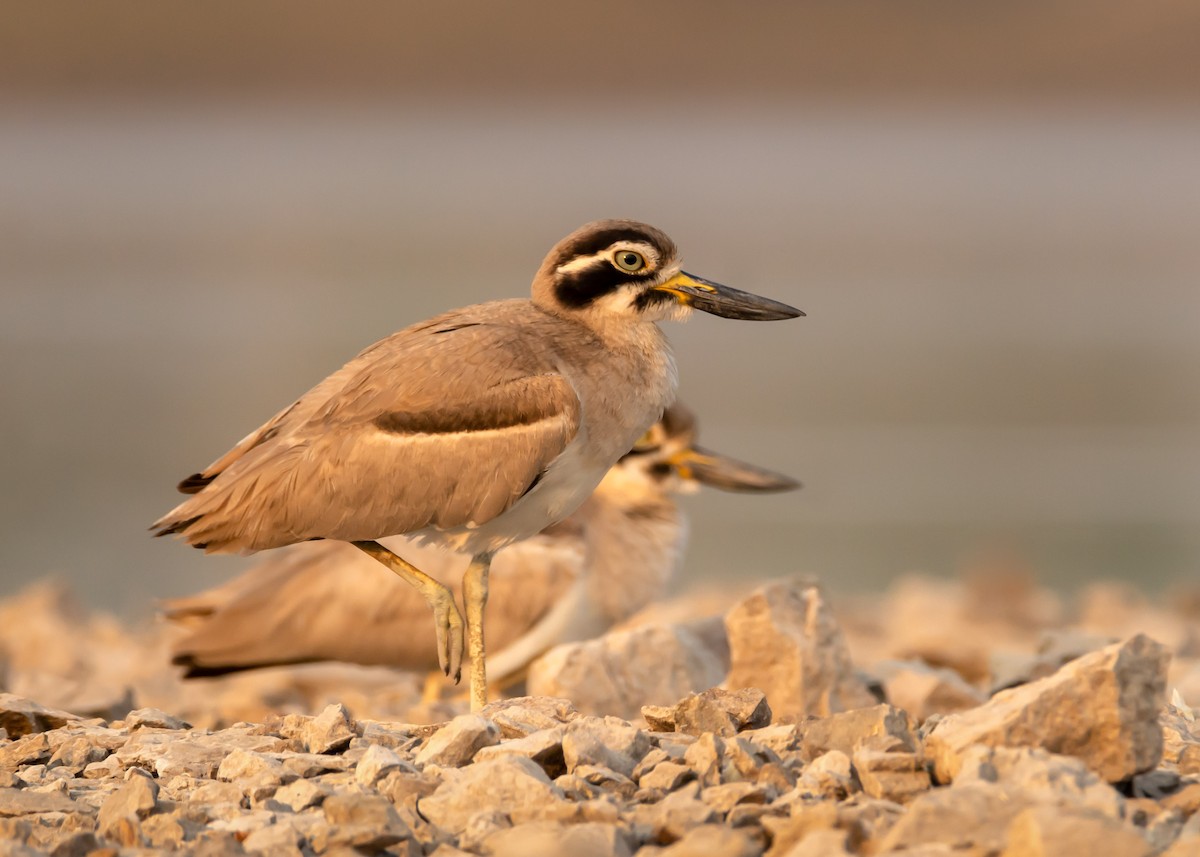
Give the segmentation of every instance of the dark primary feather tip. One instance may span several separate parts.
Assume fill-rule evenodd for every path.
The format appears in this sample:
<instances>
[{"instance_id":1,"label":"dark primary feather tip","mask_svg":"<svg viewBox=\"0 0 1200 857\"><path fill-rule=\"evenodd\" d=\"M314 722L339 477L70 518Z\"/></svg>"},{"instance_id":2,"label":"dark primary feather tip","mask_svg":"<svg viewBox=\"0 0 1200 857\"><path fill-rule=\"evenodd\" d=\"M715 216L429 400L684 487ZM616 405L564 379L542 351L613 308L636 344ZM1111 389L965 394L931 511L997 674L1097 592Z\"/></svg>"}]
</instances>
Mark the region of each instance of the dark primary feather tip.
<instances>
[{"instance_id":1,"label":"dark primary feather tip","mask_svg":"<svg viewBox=\"0 0 1200 857\"><path fill-rule=\"evenodd\" d=\"M180 493L189 494L194 494L199 492L213 481L215 475L206 476L200 473L194 473L183 480L177 485L177 489Z\"/></svg>"},{"instance_id":2,"label":"dark primary feather tip","mask_svg":"<svg viewBox=\"0 0 1200 857\"><path fill-rule=\"evenodd\" d=\"M171 522L154 532L154 537L160 537L180 533L185 530L200 519L200 515L192 518ZM149 528L152 530L159 525L156 523Z\"/></svg>"}]
</instances>

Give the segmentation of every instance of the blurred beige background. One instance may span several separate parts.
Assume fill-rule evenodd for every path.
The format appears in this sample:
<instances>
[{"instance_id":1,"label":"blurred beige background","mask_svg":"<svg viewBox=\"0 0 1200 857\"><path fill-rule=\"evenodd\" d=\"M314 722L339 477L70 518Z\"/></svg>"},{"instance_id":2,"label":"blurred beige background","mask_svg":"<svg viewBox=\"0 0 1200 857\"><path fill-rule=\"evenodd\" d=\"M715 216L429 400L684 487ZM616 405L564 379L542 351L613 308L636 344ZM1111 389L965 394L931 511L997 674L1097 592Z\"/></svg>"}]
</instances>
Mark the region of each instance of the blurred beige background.
<instances>
[{"instance_id":1,"label":"blurred beige background","mask_svg":"<svg viewBox=\"0 0 1200 857\"><path fill-rule=\"evenodd\" d=\"M839 589L874 587L909 569L948 574L998 552L1057 586L1113 575L1153 589L1200 571L1200 94L1200 6L1192 2L941 2L494 4L470 0L454 4L5 4L0 56L0 596L48 573L64 576L93 604L141 615L153 599L204 587L244 566L146 536L145 526L177 499L172 487L372 340L447 307L523 293L543 253L570 228L600 216L643 218L671 232L694 272L801 306L808 319L757 327L705 317L673 329L686 399L700 413L706 445L788 472L806 482L802 493L766 498L707 494L686 500L694 525L687 580L812 572Z\"/></svg>"}]
</instances>

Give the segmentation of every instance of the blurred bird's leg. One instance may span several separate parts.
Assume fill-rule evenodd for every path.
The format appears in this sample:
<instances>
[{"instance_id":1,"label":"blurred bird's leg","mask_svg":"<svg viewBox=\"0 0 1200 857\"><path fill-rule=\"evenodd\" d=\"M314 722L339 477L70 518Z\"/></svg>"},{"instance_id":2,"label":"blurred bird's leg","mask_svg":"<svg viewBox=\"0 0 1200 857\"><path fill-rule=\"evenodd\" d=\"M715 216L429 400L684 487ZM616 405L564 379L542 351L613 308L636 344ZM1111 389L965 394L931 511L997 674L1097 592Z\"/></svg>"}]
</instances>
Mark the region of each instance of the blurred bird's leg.
<instances>
[{"instance_id":1,"label":"blurred bird's leg","mask_svg":"<svg viewBox=\"0 0 1200 857\"><path fill-rule=\"evenodd\" d=\"M483 618L488 596L488 578L492 553L481 553L473 557L463 578L463 596L467 619L468 653L471 663L471 710L476 713L487 704L487 685Z\"/></svg>"},{"instance_id":2,"label":"blurred bird's leg","mask_svg":"<svg viewBox=\"0 0 1200 857\"><path fill-rule=\"evenodd\" d=\"M422 692L420 702L424 705L429 705L440 702L442 697L442 690L445 677L435 670L427 673L422 685Z\"/></svg>"},{"instance_id":3,"label":"blurred bird's leg","mask_svg":"<svg viewBox=\"0 0 1200 857\"><path fill-rule=\"evenodd\" d=\"M419 591L433 610L439 665L445 675L453 677L456 684L460 681L464 644L464 622L451 590L443 584L418 569L376 541L353 541L352 544L381 563Z\"/></svg>"}]
</instances>

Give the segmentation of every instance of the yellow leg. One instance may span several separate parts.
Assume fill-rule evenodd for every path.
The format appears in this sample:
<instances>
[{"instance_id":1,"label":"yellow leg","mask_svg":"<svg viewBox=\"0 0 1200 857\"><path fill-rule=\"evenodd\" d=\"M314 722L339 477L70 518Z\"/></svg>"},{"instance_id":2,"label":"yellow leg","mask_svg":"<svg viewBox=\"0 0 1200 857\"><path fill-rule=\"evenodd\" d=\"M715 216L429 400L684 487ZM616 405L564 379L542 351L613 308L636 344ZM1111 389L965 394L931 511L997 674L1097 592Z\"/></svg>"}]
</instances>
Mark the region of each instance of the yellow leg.
<instances>
[{"instance_id":1,"label":"yellow leg","mask_svg":"<svg viewBox=\"0 0 1200 857\"><path fill-rule=\"evenodd\" d=\"M437 638L437 649L440 667L445 675L452 676L457 685L461 677L464 643L464 622L453 595L449 588L415 567L375 541L353 541L353 545L373 557L419 591L432 608Z\"/></svg>"},{"instance_id":2,"label":"yellow leg","mask_svg":"<svg viewBox=\"0 0 1200 857\"><path fill-rule=\"evenodd\" d=\"M487 703L487 689L484 636L484 610L488 597L488 576L492 554L484 553L473 557L463 578L463 596L467 620L468 654L471 661L471 710L478 713Z\"/></svg>"}]
</instances>

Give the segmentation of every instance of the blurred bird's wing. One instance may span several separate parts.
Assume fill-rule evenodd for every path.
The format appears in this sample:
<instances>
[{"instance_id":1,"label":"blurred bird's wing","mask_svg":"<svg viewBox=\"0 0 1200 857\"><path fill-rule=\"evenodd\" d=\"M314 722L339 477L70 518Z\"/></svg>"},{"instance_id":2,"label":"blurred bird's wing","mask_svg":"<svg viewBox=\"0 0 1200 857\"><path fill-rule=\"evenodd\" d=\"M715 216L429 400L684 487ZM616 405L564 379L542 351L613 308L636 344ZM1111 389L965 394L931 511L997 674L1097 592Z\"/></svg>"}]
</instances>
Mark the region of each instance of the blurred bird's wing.
<instances>
[{"instance_id":1,"label":"blurred bird's wing","mask_svg":"<svg viewBox=\"0 0 1200 857\"><path fill-rule=\"evenodd\" d=\"M367 349L208 468L181 483L181 490L195 494L155 524L160 534L179 533L192 544L212 550L249 552L314 538L358 540L416 531L431 526L446 528L485 523L502 513L531 488L576 435L581 417L580 401L570 383L557 370L557 359L543 338L532 334L526 322L541 311L522 301L507 301L456 311L400 332Z\"/></svg>"},{"instance_id":2,"label":"blurred bird's wing","mask_svg":"<svg viewBox=\"0 0 1200 857\"><path fill-rule=\"evenodd\" d=\"M338 661L422 671L438 668L434 636L411 632L429 622L429 607L417 591L399 581L370 556L344 542L326 541L296 545L279 551L226 584L195 596L166 602L166 617L191 630L172 646L172 661L183 666L188 677L210 676L263 667L320 661ZM489 608L488 640L502 647L523 634L540 620L578 579L584 554L577 538L537 536L499 552L492 565L491 592L498 596ZM457 554L390 538L387 545L445 581L455 592L468 559Z\"/></svg>"}]
</instances>

